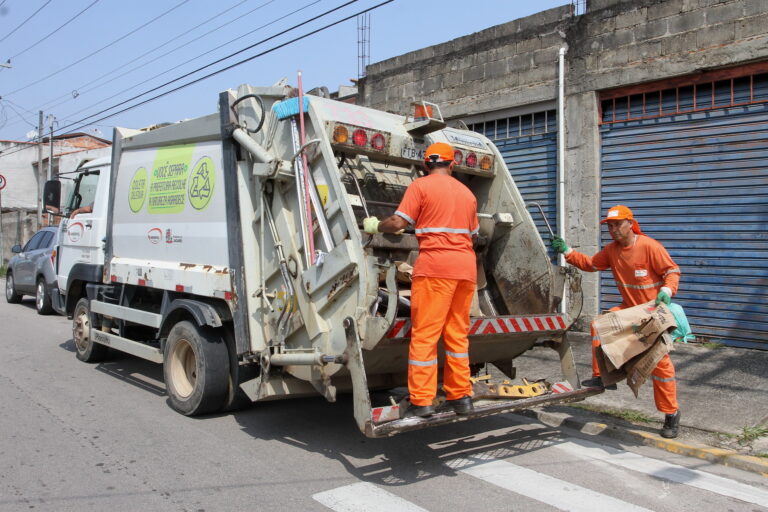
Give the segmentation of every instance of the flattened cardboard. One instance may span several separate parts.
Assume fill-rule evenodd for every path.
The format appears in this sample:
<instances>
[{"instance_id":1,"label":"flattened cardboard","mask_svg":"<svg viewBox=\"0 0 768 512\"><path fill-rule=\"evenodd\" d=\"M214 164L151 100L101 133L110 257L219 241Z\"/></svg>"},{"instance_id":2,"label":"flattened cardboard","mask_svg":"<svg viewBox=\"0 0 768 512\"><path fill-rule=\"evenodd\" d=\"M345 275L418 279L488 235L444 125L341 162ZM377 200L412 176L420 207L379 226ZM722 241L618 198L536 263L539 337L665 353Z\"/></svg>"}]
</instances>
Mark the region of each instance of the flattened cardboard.
<instances>
[{"instance_id":1,"label":"flattened cardboard","mask_svg":"<svg viewBox=\"0 0 768 512\"><path fill-rule=\"evenodd\" d=\"M676 327L674 317L669 309L663 304L657 306L652 302L598 316L595 320L594 325L604 356L610 361L612 368L619 368L634 357L650 349L660 334Z\"/></svg>"}]
</instances>

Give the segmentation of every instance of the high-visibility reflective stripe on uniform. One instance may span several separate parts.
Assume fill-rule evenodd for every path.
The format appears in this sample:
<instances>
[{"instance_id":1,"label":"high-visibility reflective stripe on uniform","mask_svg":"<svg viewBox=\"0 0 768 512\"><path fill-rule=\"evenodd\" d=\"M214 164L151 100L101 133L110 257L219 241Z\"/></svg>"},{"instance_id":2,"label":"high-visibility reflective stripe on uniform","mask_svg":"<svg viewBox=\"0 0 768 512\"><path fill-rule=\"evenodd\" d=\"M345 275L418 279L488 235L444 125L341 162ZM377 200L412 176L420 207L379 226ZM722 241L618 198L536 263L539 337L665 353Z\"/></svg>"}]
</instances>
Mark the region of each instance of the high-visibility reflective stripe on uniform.
<instances>
[{"instance_id":1,"label":"high-visibility reflective stripe on uniform","mask_svg":"<svg viewBox=\"0 0 768 512\"><path fill-rule=\"evenodd\" d=\"M478 233L477 202L471 191L463 184L451 176L439 174L432 174L417 179L408 187L395 213L413 226L419 245L419 254L413 266L413 276L433 277L476 282L476 258L472 244L472 236Z\"/></svg>"},{"instance_id":2,"label":"high-visibility reflective stripe on uniform","mask_svg":"<svg viewBox=\"0 0 768 512\"><path fill-rule=\"evenodd\" d=\"M443 336L446 353L443 386L448 399L453 400L472 394L469 364L469 343L467 337L469 326L469 313L475 286L472 281L424 277L414 277L412 281L412 291L411 298L412 330L408 362L408 385L411 403L420 406L432 404L436 394L438 376L437 353L438 340Z\"/></svg>"}]
</instances>

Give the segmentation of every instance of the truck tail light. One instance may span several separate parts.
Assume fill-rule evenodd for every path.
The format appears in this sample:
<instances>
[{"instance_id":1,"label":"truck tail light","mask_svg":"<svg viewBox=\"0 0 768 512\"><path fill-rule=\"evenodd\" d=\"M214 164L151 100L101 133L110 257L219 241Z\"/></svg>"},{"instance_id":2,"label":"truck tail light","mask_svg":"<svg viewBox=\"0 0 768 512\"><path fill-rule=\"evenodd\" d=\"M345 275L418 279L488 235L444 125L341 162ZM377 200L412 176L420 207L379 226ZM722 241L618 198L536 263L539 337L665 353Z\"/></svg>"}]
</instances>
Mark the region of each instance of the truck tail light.
<instances>
[{"instance_id":1,"label":"truck tail light","mask_svg":"<svg viewBox=\"0 0 768 512\"><path fill-rule=\"evenodd\" d=\"M334 142L344 144L348 142L349 136L347 128L338 124L334 129L333 134L333 138Z\"/></svg>"},{"instance_id":2,"label":"truck tail light","mask_svg":"<svg viewBox=\"0 0 768 512\"><path fill-rule=\"evenodd\" d=\"M473 168L477 166L478 160L477 155L473 152L471 152L467 155L465 165L468 167Z\"/></svg>"},{"instance_id":3,"label":"truck tail light","mask_svg":"<svg viewBox=\"0 0 768 512\"><path fill-rule=\"evenodd\" d=\"M489 170L491 169L493 164L493 158L487 155L485 155L481 158L480 163L480 168L483 170Z\"/></svg>"},{"instance_id":4,"label":"truck tail light","mask_svg":"<svg viewBox=\"0 0 768 512\"><path fill-rule=\"evenodd\" d=\"M389 149L390 134L386 132L375 131L370 129L357 126L338 123L331 123L333 127L331 133L333 143L346 146L353 146L362 150L371 150L386 153Z\"/></svg>"},{"instance_id":5,"label":"truck tail light","mask_svg":"<svg viewBox=\"0 0 768 512\"><path fill-rule=\"evenodd\" d=\"M456 165L462 165L464 157L462 152L459 150L455 150L454 153L454 160Z\"/></svg>"},{"instance_id":6,"label":"truck tail light","mask_svg":"<svg viewBox=\"0 0 768 512\"><path fill-rule=\"evenodd\" d=\"M57 251L55 248L52 250L51 257L51 261L52 267L53 265L55 269L55 260L57 255Z\"/></svg>"},{"instance_id":7,"label":"truck tail light","mask_svg":"<svg viewBox=\"0 0 768 512\"><path fill-rule=\"evenodd\" d=\"M368 135L365 130L361 129L356 129L353 133L353 143L358 146L366 146L368 142Z\"/></svg>"},{"instance_id":8,"label":"truck tail light","mask_svg":"<svg viewBox=\"0 0 768 512\"><path fill-rule=\"evenodd\" d=\"M371 139L371 147L376 150L380 151L384 149L386 141L385 136L380 133L375 133Z\"/></svg>"}]
</instances>

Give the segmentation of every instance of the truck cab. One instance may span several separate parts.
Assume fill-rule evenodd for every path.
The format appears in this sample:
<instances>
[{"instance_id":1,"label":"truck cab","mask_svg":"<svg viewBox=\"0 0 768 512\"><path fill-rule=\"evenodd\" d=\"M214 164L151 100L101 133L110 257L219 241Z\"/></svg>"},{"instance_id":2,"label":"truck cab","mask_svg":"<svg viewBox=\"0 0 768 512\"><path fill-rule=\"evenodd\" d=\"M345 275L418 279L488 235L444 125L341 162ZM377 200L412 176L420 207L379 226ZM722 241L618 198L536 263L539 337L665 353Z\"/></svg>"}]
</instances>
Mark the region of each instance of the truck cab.
<instances>
[{"instance_id":1,"label":"truck cab","mask_svg":"<svg viewBox=\"0 0 768 512\"><path fill-rule=\"evenodd\" d=\"M57 312L70 316L78 299L85 295L85 283L101 282L104 263L104 242L106 234L110 168L111 159L106 157L89 161L81 165L74 172L61 174L58 180L46 182L45 205L47 210L58 212L62 217L59 227L57 258L55 265L58 287L52 294L52 305Z\"/></svg>"}]
</instances>

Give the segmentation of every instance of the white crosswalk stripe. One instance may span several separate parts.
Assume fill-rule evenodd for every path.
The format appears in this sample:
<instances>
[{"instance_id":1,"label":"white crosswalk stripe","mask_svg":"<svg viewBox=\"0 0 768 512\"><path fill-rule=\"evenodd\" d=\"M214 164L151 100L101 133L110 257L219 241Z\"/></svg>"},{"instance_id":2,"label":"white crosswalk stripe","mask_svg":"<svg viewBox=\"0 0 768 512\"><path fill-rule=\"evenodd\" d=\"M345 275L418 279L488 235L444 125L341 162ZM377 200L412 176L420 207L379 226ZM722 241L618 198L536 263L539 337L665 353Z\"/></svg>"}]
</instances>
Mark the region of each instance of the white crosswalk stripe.
<instances>
[{"instance_id":1,"label":"white crosswalk stripe","mask_svg":"<svg viewBox=\"0 0 768 512\"><path fill-rule=\"evenodd\" d=\"M601 493L502 460L493 460L486 462L480 462L460 470L465 473L474 477L565 511L584 512L592 512L606 510L634 511L639 512L643 511L648 512L647 509Z\"/></svg>"},{"instance_id":2,"label":"white crosswalk stripe","mask_svg":"<svg viewBox=\"0 0 768 512\"><path fill-rule=\"evenodd\" d=\"M729 479L655 459L576 438L569 438L566 442L553 444L557 449L565 451L582 459L586 457L594 459L635 471L657 478L694 487L747 502L768 507L768 492Z\"/></svg>"},{"instance_id":3,"label":"white crosswalk stripe","mask_svg":"<svg viewBox=\"0 0 768 512\"><path fill-rule=\"evenodd\" d=\"M370 483L360 482L315 494L311 497L332 510L339 512L428 512L423 508L418 506Z\"/></svg>"}]
</instances>

